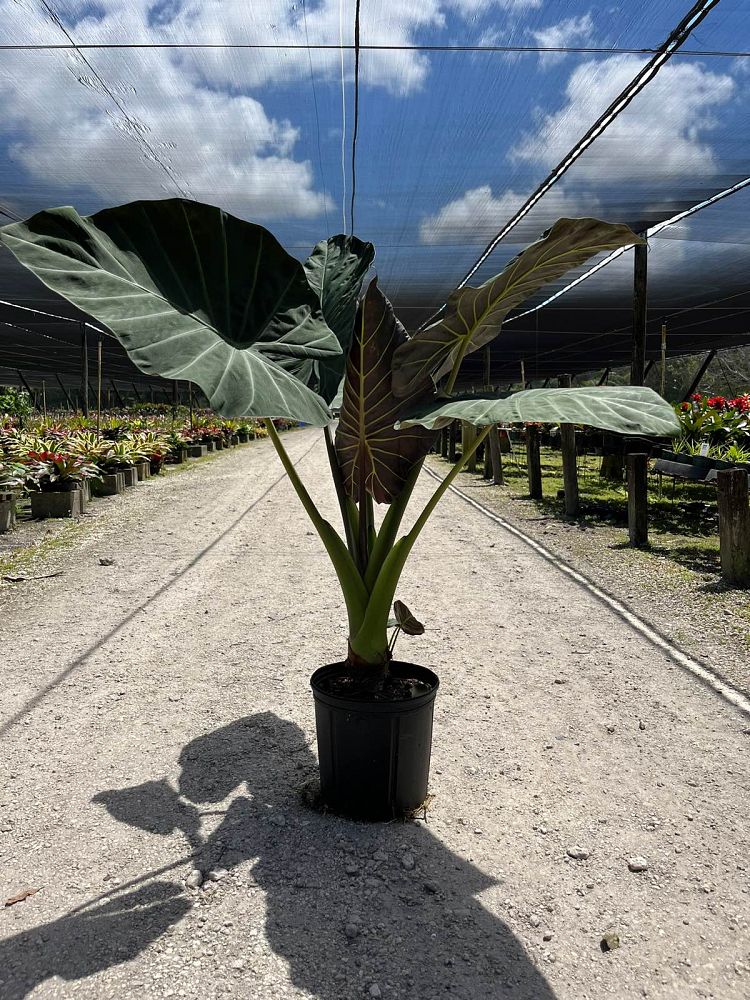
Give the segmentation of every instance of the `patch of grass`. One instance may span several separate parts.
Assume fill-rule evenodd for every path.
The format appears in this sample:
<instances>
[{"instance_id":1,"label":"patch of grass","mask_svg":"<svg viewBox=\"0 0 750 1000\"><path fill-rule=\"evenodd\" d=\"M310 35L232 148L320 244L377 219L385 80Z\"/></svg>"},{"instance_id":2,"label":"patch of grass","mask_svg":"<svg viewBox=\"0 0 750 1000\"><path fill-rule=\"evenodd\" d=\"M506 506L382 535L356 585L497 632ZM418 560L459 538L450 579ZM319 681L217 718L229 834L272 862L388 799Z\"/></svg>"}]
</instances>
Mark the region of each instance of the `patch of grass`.
<instances>
[{"instance_id":1,"label":"patch of grass","mask_svg":"<svg viewBox=\"0 0 750 1000\"><path fill-rule=\"evenodd\" d=\"M0 556L0 577L22 575L38 568L52 555L65 551L75 545L88 526L84 520L77 521L72 519L59 528L55 535L40 540L11 550L4 555Z\"/></svg>"},{"instance_id":2,"label":"patch of grass","mask_svg":"<svg viewBox=\"0 0 750 1000\"><path fill-rule=\"evenodd\" d=\"M664 480L660 483L657 476L651 475L649 479L649 529L651 546L643 552L662 558L689 572L707 575L719 573L718 511L715 487L699 483ZM600 457L586 454L578 459L580 518L590 528L620 526L627 525L627 487L599 476ZM535 508L548 516L564 517L564 498L558 496L564 489L561 452L546 447L541 449L543 499L534 502ZM513 454L503 455L503 468L506 488L515 498L528 497L528 480L524 449L515 446Z\"/></svg>"}]
</instances>

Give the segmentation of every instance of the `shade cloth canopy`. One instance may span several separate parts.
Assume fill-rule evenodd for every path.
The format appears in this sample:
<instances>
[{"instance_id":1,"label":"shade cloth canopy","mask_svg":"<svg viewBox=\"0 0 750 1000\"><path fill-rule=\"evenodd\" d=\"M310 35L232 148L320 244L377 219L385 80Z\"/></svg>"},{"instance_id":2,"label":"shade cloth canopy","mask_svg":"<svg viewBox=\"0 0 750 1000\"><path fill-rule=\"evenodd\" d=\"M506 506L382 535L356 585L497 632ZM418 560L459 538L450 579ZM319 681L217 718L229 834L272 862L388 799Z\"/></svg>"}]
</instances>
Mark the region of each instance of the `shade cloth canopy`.
<instances>
[{"instance_id":1,"label":"shade cloth canopy","mask_svg":"<svg viewBox=\"0 0 750 1000\"><path fill-rule=\"evenodd\" d=\"M226 0L0 0L0 220L11 221L52 205L73 204L82 214L138 198L192 197L265 225L300 259L323 237L351 229L378 248L373 270L407 328L413 330L435 313L504 225L643 67L692 7L690 0L642 0L607 8L576 0L310 0L301 2ZM719 0L631 103L627 104L483 263L470 283L485 281L560 216L593 215L644 231L750 178L750 25L744 0ZM750 343L750 189L745 188L665 229L649 241L649 358L658 355L661 323L666 316L670 355ZM528 379L628 364L630 356L633 254L631 250L548 305L510 322L491 350L490 382L518 380L521 359ZM0 301L0 330L0 381L15 381L18 367L30 382L58 374L70 384L79 381L80 315L0 251ZM106 377L145 383L117 343L105 340ZM461 382L480 383L486 375L479 352L467 359ZM539 305L577 277L572 273L528 305ZM62 320L22 311L17 305L54 314Z\"/></svg>"}]
</instances>

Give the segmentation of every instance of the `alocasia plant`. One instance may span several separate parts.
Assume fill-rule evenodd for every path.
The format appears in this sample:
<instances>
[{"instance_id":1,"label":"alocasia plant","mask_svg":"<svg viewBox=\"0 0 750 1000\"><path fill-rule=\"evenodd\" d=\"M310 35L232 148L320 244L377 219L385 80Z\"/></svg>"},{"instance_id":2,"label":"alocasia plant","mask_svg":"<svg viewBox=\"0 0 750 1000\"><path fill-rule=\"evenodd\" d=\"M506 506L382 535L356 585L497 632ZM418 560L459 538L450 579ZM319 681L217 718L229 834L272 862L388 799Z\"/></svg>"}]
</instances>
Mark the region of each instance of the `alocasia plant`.
<instances>
[{"instance_id":1,"label":"alocasia plant","mask_svg":"<svg viewBox=\"0 0 750 1000\"><path fill-rule=\"evenodd\" d=\"M679 429L673 409L649 388L530 389L507 397L491 394L453 395L463 357L497 337L507 314L541 287L599 253L642 242L628 227L589 219L562 219L497 275L476 288L465 287L453 293L440 320L409 337L374 277L361 298L361 286L374 257L373 245L343 234L320 242L304 265L291 257L268 231L208 205L174 199L130 204L81 218L72 208L52 209L0 230L1 241L46 284L113 331L142 372L198 383L218 412L228 417L263 417L276 450L336 569L349 616L349 665L385 673L389 659L389 616L404 563L436 505L495 422L582 423L617 433L675 435ZM344 528L344 538L318 510L288 456L272 422L278 416L323 427ZM401 521L436 429L456 419L484 427L406 532L399 536ZM422 625L397 601L398 627L418 634ZM329 425L337 389L340 395L340 418L334 441ZM378 528L374 515L374 503L388 505Z\"/></svg>"}]
</instances>

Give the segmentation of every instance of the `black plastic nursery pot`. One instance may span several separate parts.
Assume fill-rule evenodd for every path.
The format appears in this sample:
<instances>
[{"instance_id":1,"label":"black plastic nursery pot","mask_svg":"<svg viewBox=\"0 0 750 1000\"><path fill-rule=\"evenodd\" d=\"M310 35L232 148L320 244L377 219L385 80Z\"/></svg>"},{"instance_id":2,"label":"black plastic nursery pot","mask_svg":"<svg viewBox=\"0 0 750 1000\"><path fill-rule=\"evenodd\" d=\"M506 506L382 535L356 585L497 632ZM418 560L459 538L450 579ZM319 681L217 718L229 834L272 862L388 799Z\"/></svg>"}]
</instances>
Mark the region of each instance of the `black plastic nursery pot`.
<instances>
[{"instance_id":1,"label":"black plastic nursery pot","mask_svg":"<svg viewBox=\"0 0 750 1000\"><path fill-rule=\"evenodd\" d=\"M427 798L431 749L434 702L439 684L439 678L428 668L393 660L388 667L392 675L417 680L429 686L427 691L409 699L377 701L370 695L345 696L325 691L326 682L351 672L346 663L335 663L319 668L311 678L315 707L322 802L333 811L355 819L385 820L404 816L418 808Z\"/></svg>"}]
</instances>

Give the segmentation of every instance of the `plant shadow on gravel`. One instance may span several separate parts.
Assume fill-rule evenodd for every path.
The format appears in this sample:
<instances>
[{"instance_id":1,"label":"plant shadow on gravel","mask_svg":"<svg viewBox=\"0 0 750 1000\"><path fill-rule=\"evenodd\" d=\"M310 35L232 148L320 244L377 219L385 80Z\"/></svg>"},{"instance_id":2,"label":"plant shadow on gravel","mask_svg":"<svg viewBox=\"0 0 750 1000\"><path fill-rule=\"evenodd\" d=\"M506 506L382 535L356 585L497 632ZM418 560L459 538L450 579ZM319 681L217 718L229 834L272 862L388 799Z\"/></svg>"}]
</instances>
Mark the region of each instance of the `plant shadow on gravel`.
<instances>
[{"instance_id":1,"label":"plant shadow on gravel","mask_svg":"<svg viewBox=\"0 0 750 1000\"><path fill-rule=\"evenodd\" d=\"M262 943L248 934L258 910L242 883L265 891L266 939L271 949L287 962L293 986L323 1000L348 1000L375 995L435 1000L439 997L555 1000L554 993L512 932L478 902L475 895L498 883L465 859L449 850L423 825L397 823L369 825L321 815L306 808L297 790L317 773L316 761L299 727L268 712L247 717L192 741L182 752L178 792L164 780L100 793L95 798L117 820L165 837L182 830L201 870L223 867L230 874L217 884L209 883L207 906L200 911L210 916L211 900L228 893L234 896L232 916L239 932L225 958L226 973L237 979L230 995L254 996L259 984L253 968L264 960ZM20 1000L50 976L76 981L135 957L191 910L191 899L178 883L158 881L0 943L0 992L6 1000ZM201 834L201 816L221 814L205 810L234 796L221 821L206 838ZM417 865L408 871L401 862L406 852L412 854ZM239 958L247 961L243 972L229 971ZM253 868L240 873L235 869L249 861Z\"/></svg>"}]
</instances>

